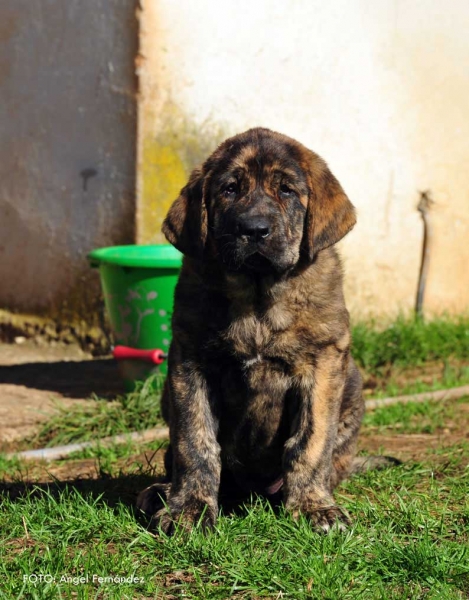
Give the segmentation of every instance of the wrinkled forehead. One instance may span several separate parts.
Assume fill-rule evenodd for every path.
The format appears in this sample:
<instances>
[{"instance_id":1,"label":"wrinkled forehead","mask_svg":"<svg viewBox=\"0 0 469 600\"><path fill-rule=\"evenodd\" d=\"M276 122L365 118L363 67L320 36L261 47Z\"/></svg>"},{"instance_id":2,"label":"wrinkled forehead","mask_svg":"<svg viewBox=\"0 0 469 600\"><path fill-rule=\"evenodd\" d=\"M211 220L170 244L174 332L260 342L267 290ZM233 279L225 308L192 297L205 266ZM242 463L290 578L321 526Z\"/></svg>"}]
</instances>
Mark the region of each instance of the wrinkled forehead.
<instances>
[{"instance_id":1,"label":"wrinkled forehead","mask_svg":"<svg viewBox=\"0 0 469 600\"><path fill-rule=\"evenodd\" d=\"M270 182L276 180L296 186L302 190L307 190L307 176L301 165L302 157L300 151L291 143L275 140L258 140L254 141L244 140L237 143L235 138L232 143L222 150L211 166L212 181L216 184L227 182L234 178L238 180L245 177L260 182Z\"/></svg>"}]
</instances>

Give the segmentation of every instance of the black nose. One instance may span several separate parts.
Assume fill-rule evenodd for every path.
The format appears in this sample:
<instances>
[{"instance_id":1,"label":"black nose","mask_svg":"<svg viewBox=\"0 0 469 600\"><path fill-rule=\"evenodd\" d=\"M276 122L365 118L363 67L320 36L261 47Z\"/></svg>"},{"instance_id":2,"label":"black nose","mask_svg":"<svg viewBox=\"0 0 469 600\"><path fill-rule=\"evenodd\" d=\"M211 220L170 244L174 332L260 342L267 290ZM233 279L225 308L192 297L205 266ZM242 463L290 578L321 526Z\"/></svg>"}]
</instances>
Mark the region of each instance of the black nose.
<instances>
[{"instance_id":1,"label":"black nose","mask_svg":"<svg viewBox=\"0 0 469 600\"><path fill-rule=\"evenodd\" d=\"M245 236L251 241L255 241L257 242L268 237L271 233L270 224L267 218L263 216L256 216L242 215L237 218L235 229L235 233L238 237Z\"/></svg>"}]
</instances>

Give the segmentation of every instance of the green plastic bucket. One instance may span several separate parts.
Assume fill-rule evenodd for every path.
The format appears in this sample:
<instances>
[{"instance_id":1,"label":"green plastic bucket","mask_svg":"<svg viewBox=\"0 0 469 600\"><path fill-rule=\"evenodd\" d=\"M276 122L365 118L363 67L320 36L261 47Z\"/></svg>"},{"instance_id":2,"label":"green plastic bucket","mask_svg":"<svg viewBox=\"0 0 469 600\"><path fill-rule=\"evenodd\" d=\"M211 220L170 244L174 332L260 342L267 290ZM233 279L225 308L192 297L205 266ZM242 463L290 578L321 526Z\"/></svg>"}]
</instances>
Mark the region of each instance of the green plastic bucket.
<instances>
[{"instance_id":1,"label":"green plastic bucket","mask_svg":"<svg viewBox=\"0 0 469 600\"><path fill-rule=\"evenodd\" d=\"M127 390L134 389L136 381L145 380L155 369L164 374L167 372L167 360L161 360L159 365L152 361L150 353L137 352L143 350L159 350L162 357L168 352L171 339L171 321L174 293L182 261L182 254L172 246L166 244L142 246L134 245L109 247L94 250L88 256L91 266L99 269L106 308L108 314L115 346L115 356L119 359L119 366ZM146 358L134 358L138 354ZM122 351L118 357L116 350Z\"/></svg>"}]
</instances>

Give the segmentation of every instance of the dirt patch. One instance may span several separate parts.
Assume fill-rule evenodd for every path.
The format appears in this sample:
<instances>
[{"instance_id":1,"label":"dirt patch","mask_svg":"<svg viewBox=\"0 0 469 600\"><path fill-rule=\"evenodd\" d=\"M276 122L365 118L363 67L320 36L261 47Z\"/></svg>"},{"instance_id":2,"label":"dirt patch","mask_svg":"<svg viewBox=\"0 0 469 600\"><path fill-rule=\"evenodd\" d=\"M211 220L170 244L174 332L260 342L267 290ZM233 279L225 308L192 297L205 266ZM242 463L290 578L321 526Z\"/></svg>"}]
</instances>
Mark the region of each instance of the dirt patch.
<instances>
[{"instance_id":1,"label":"dirt patch","mask_svg":"<svg viewBox=\"0 0 469 600\"><path fill-rule=\"evenodd\" d=\"M75 345L59 345L43 347L26 340L18 344L0 344L0 451L8 451L15 444L34 435L41 423L57 410L57 403L69 408L78 404L93 404L92 394L102 397L113 398L123 390L115 362L111 359L95 359Z\"/></svg>"},{"instance_id":2,"label":"dirt patch","mask_svg":"<svg viewBox=\"0 0 469 600\"><path fill-rule=\"evenodd\" d=\"M30 438L37 432L39 425L57 410L57 402L66 407L81 404L89 404L93 401L76 399L72 400L56 393L30 388L23 385L5 384L0 384L0 420L2 424L0 428L0 450L6 450L15 443Z\"/></svg>"},{"instance_id":3,"label":"dirt patch","mask_svg":"<svg viewBox=\"0 0 469 600\"><path fill-rule=\"evenodd\" d=\"M469 431L467 425L469 418L469 403L458 401L448 401L451 407L451 417L445 421L444 426L433 433L404 433L394 432L392 426L388 426L385 431L377 427L367 427L363 429L359 441L359 448L370 453L381 453L391 455L404 461L420 461L428 458L429 454L436 455L439 451L445 461L444 450L447 448L454 452L454 447L469 441Z\"/></svg>"},{"instance_id":4,"label":"dirt patch","mask_svg":"<svg viewBox=\"0 0 469 600\"><path fill-rule=\"evenodd\" d=\"M95 458L88 459L73 459L56 462L29 462L23 464L22 480L31 483L73 482L79 480L89 480L106 479L110 475L102 471L102 466L99 460ZM132 456L116 460L112 465L113 473L124 473L128 476L144 471L148 474L162 474L164 470L164 448L157 451L150 450L139 452ZM5 481L16 479L10 475L5 478Z\"/></svg>"},{"instance_id":5,"label":"dirt patch","mask_svg":"<svg viewBox=\"0 0 469 600\"><path fill-rule=\"evenodd\" d=\"M367 398L375 396L379 392L384 391L389 384L401 389L405 389L413 385L417 382L428 385L432 385L436 381L443 381L447 375L451 372L454 376L458 377L469 369L469 361L465 360L451 359L446 360L430 361L425 364L413 367L398 367L391 365L382 368L382 372L379 376L370 374L361 369L361 373L363 378L364 392L364 396Z\"/></svg>"},{"instance_id":6,"label":"dirt patch","mask_svg":"<svg viewBox=\"0 0 469 600\"><path fill-rule=\"evenodd\" d=\"M359 446L361 450L365 450L371 454L383 454L392 456L405 462L412 461L419 462L423 460L428 460L429 454L449 448L454 452L454 446L462 439L466 441L469 439L467 435L463 438L458 436L441 434L398 434L384 435L367 435L362 437Z\"/></svg>"}]
</instances>

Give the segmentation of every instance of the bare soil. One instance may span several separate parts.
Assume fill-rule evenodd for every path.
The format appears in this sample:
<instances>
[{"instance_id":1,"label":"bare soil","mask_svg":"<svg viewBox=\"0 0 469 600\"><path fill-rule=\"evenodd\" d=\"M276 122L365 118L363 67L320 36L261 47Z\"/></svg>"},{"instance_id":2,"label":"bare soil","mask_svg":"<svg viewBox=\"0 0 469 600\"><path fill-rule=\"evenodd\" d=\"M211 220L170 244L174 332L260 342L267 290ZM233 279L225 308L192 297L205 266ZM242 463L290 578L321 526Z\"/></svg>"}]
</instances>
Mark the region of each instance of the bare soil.
<instances>
[{"instance_id":1,"label":"bare soil","mask_svg":"<svg viewBox=\"0 0 469 600\"><path fill-rule=\"evenodd\" d=\"M47 346L37 345L32 341L26 340L16 344L0 344L0 450L7 450L17 443L34 435L40 424L57 409L57 402L66 407L93 402L92 394L112 398L123 390L115 362L110 358L95 359L75 345L53 345Z\"/></svg>"},{"instance_id":2,"label":"bare soil","mask_svg":"<svg viewBox=\"0 0 469 600\"><path fill-rule=\"evenodd\" d=\"M368 374L363 369L361 372L363 379L364 394L365 398L372 398L376 393L385 389L387 384L391 382L398 388L404 389L405 387L418 381L425 384L431 385L434 381L442 380L447 369L451 368L456 374L469 366L469 361L452 358L445 360L429 361L422 365L411 367L396 367L390 365L383 369L380 377Z\"/></svg>"},{"instance_id":3,"label":"bare soil","mask_svg":"<svg viewBox=\"0 0 469 600\"><path fill-rule=\"evenodd\" d=\"M451 452L459 451L453 447L469 440L469 403L463 403L456 401L451 401L453 408L453 417L445 422L444 427L440 428L434 433L393 433L391 427L386 428L386 433L379 433L375 431L379 428L368 427L363 429L359 441L359 448L370 453L382 453L396 457L405 462L410 460L417 461L428 459L429 454L436 456L435 460L440 460L437 456L439 452L442 461L446 461L445 449L451 449Z\"/></svg>"}]
</instances>

